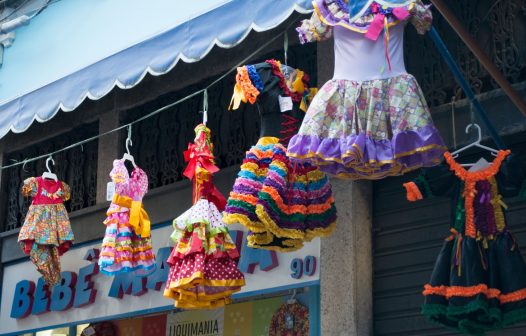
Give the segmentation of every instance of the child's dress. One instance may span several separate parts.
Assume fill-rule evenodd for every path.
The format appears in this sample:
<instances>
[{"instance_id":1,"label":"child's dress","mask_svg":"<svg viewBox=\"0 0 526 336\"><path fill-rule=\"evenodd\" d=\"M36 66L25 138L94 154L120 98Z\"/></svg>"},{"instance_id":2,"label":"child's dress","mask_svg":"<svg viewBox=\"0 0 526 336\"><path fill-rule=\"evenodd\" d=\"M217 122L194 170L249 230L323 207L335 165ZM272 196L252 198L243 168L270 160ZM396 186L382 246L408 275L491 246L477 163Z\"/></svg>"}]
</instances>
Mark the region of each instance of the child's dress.
<instances>
[{"instance_id":1,"label":"child's dress","mask_svg":"<svg viewBox=\"0 0 526 336\"><path fill-rule=\"evenodd\" d=\"M237 268L239 253L228 232L226 225L222 221L220 211L224 210L226 200L212 183L212 174L219 170L214 163L209 129L203 124L196 127L196 138L194 144L190 144L185 156L189 163L184 175L193 181L193 206L173 221L174 230L171 237L175 244L168 261L170 268L164 296L175 300L175 307L189 309L212 308L220 307L231 302L231 295L241 289L245 284L244 276Z\"/></svg>"},{"instance_id":2,"label":"child's dress","mask_svg":"<svg viewBox=\"0 0 526 336\"><path fill-rule=\"evenodd\" d=\"M50 287L60 282L61 278L60 256L69 249L74 239L67 211L63 203L70 199L70 189L68 185L60 181L48 180L41 177L30 177L23 182L22 194L26 197L33 197L32 203L28 210L24 223L19 233L18 239L24 252L30 255L30 260L37 268L46 284Z\"/></svg>"},{"instance_id":3,"label":"child's dress","mask_svg":"<svg viewBox=\"0 0 526 336\"><path fill-rule=\"evenodd\" d=\"M249 229L248 246L255 248L260 248L285 252L300 249L305 241L309 241L316 237L329 235L335 226L336 220L336 212L331 186L326 176L315 167L309 164L292 164L286 155L286 147L282 144L291 139L287 136L296 130L294 123L289 122L294 114L301 115L300 106L306 105L304 97L312 91L308 89L308 76L300 70L294 70L297 76L292 84L287 83L278 61L269 60L263 63L238 68L236 88L247 97L247 101L257 103L262 117L262 138L247 152L229 197L223 220L228 224L241 224ZM294 104L291 111L281 112L278 102L280 97L290 97Z\"/></svg>"},{"instance_id":4,"label":"child's dress","mask_svg":"<svg viewBox=\"0 0 526 336\"><path fill-rule=\"evenodd\" d=\"M292 138L288 146L287 155L297 162L309 162L319 166L320 170L341 177L349 177L355 179L378 179L388 176L399 175L423 166L432 166L438 164L446 148L433 122L423 94L415 78L406 72L403 56L403 37L406 21L410 20L421 34L431 27L431 11L419 1L378 1L384 5L391 3L392 7L381 6L371 1L359 1L354 4L357 15L349 19L348 1L338 0L314 0L315 12L310 20L304 20L298 30L302 43L328 39L334 34L335 67L333 79L327 82L313 99L297 135Z\"/></svg>"},{"instance_id":5,"label":"child's dress","mask_svg":"<svg viewBox=\"0 0 526 336\"><path fill-rule=\"evenodd\" d=\"M438 257L429 283L424 286L425 302L421 312L430 320L469 334L478 335L490 330L502 328L526 319L526 265L520 253L518 245L507 227L504 214L506 206L501 197L516 196L522 190L523 195L526 185L526 170L523 163L507 151L500 151L490 166L479 171L468 171L454 160L449 152L444 154L447 163L427 169L414 181L405 184L408 200L413 201L434 196L449 196L453 198L454 212L451 219L450 235L445 241Z\"/></svg>"},{"instance_id":6,"label":"child's dress","mask_svg":"<svg viewBox=\"0 0 526 336\"><path fill-rule=\"evenodd\" d=\"M154 271L156 265L151 243L149 218L142 204L142 200L148 189L148 179L146 173L137 166L130 176L123 160L115 160L110 176L115 186L115 193L111 204L107 212L107 217L104 222L106 229L99 260L100 271L107 275L113 275L118 273L134 271L139 275L147 275Z\"/></svg>"}]
</instances>

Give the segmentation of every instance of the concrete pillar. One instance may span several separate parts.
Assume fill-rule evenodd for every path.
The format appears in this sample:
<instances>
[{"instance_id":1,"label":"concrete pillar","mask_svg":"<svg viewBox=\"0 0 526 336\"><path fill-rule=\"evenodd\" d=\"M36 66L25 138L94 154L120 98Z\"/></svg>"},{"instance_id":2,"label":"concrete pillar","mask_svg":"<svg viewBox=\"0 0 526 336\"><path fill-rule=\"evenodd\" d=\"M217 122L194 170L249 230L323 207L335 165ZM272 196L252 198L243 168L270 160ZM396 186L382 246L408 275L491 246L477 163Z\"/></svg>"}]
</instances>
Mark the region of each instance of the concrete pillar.
<instances>
[{"instance_id":1,"label":"concrete pillar","mask_svg":"<svg viewBox=\"0 0 526 336\"><path fill-rule=\"evenodd\" d=\"M112 168L113 160L117 159L119 154L119 146L124 145L119 142L119 132L115 132L99 138L98 147L97 181L97 195L96 200L98 204L106 202L106 184L110 181L109 174ZM119 126L119 111L112 110L101 115L99 119L99 134L106 132Z\"/></svg>"},{"instance_id":2,"label":"concrete pillar","mask_svg":"<svg viewBox=\"0 0 526 336\"><path fill-rule=\"evenodd\" d=\"M355 182L333 178L331 181L338 211L337 227L330 237L321 239L321 335L334 336L364 336L373 335L373 281L372 228L372 183L368 181ZM324 42L318 44L318 88L332 77L334 66L333 42Z\"/></svg>"},{"instance_id":3,"label":"concrete pillar","mask_svg":"<svg viewBox=\"0 0 526 336\"><path fill-rule=\"evenodd\" d=\"M373 300L372 293L373 288L372 245L371 182L365 181L356 182L332 179L333 190L338 210L338 217L337 226L332 235L321 240L321 335L340 336L365 336L372 335L373 320L372 315Z\"/></svg>"}]
</instances>

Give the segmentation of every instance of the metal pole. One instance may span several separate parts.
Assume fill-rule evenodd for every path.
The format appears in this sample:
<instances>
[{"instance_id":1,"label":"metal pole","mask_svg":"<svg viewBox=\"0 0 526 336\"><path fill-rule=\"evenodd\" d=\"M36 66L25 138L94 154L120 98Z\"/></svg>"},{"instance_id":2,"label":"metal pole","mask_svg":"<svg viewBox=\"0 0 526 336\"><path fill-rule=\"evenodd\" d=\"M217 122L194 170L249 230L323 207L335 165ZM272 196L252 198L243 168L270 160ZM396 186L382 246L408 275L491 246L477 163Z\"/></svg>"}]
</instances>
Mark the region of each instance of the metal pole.
<instances>
[{"instance_id":1,"label":"metal pole","mask_svg":"<svg viewBox=\"0 0 526 336\"><path fill-rule=\"evenodd\" d=\"M461 39L475 56L481 64L502 89L519 110L526 116L526 104L504 76L502 74L492 61L479 46L473 38L451 11L449 9L446 4L444 4L442 0L431 0L432 3L442 15Z\"/></svg>"},{"instance_id":2,"label":"metal pole","mask_svg":"<svg viewBox=\"0 0 526 336\"><path fill-rule=\"evenodd\" d=\"M504 149L505 145L490 121L484 108L476 97L472 89L462 73L458 65L453 58L434 26L432 27L429 33L430 36L442 56L452 72L454 76L466 94L466 95L475 108L475 110L483 123L488 130L493 140L500 149Z\"/></svg>"}]
</instances>

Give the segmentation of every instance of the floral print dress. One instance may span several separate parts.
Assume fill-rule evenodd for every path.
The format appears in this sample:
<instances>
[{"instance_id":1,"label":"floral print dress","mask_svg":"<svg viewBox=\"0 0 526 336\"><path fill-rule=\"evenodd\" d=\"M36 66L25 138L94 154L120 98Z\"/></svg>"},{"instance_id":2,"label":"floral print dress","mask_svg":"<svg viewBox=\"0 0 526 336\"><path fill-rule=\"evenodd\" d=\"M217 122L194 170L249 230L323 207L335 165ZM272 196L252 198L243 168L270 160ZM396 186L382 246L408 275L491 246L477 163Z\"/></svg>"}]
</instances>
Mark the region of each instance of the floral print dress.
<instances>
[{"instance_id":1,"label":"floral print dress","mask_svg":"<svg viewBox=\"0 0 526 336\"><path fill-rule=\"evenodd\" d=\"M69 249L74 239L67 211L63 203L70 199L70 187L65 183L60 181L48 180L41 177L30 177L23 182L22 193L25 197L33 197L32 203L28 210L24 223L20 231L18 239L25 253L29 254L31 262L36 266L46 284L52 286L60 282L60 256Z\"/></svg>"}]
</instances>

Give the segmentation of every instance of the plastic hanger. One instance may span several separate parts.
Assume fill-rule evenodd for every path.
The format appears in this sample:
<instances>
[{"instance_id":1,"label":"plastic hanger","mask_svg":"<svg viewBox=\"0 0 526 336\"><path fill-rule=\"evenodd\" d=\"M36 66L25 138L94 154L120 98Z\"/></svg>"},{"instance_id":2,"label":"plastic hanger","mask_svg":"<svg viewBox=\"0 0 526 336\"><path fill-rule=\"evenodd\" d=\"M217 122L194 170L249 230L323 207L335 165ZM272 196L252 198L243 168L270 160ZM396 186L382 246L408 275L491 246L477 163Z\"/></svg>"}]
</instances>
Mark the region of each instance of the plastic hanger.
<instances>
[{"instance_id":1,"label":"plastic hanger","mask_svg":"<svg viewBox=\"0 0 526 336\"><path fill-rule=\"evenodd\" d=\"M295 298L297 293L296 289L294 289L292 294L291 298L287 300L287 304L293 304L297 302L297 300Z\"/></svg>"},{"instance_id":2,"label":"plastic hanger","mask_svg":"<svg viewBox=\"0 0 526 336\"><path fill-rule=\"evenodd\" d=\"M50 161L54 166L55 164L55 163L52 157L50 155L46 160L46 165L47 171L42 174L42 178L47 179L51 179L55 181L55 182L58 181L57 175L53 173L52 173L51 169L49 165Z\"/></svg>"},{"instance_id":3,"label":"plastic hanger","mask_svg":"<svg viewBox=\"0 0 526 336\"><path fill-rule=\"evenodd\" d=\"M473 147L477 147L488 151L494 156L496 156L497 155L499 151L493 148L485 146L481 144L480 143L482 139L481 130L480 126L476 123L472 123L467 125L465 130L466 134L469 134L469 130L474 126L477 130L477 134L478 136L476 140L470 144L467 145L459 149L452 153L451 154L453 158L457 158L461 152ZM462 166L472 166L476 164L477 163L471 163L467 164L462 164Z\"/></svg>"},{"instance_id":4,"label":"plastic hanger","mask_svg":"<svg viewBox=\"0 0 526 336\"><path fill-rule=\"evenodd\" d=\"M132 146L133 145L131 137L131 124L129 127L128 136L125 143L126 151L123 156L122 159L122 160L131 162L134 168L136 168L137 167L133 156L130 153L129 145L130 146Z\"/></svg>"}]
</instances>

